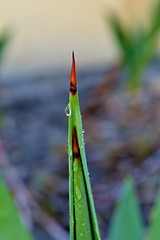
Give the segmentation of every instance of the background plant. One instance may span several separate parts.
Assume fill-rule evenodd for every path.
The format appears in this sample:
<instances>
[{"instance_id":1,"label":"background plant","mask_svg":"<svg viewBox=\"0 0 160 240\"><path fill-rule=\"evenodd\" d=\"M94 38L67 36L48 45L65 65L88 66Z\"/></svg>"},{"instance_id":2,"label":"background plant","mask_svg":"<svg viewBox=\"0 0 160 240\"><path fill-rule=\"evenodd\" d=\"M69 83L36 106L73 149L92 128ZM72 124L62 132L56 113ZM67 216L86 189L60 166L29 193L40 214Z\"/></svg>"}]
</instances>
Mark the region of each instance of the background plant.
<instances>
[{"instance_id":1,"label":"background plant","mask_svg":"<svg viewBox=\"0 0 160 240\"><path fill-rule=\"evenodd\" d=\"M30 240L32 239L30 235L24 226L18 210L15 203L14 199L10 190L3 178L1 170L0 171L0 240L12 240L13 238L17 240ZM0 38L0 66L3 61L4 53L5 55L5 50L7 46L10 39L10 32L7 30L5 30L1 33ZM0 112L0 119L1 123L4 118L4 114L2 110ZM1 159L2 157L3 153L2 155L1 153ZM0 160L0 161L4 161L2 160Z\"/></svg>"},{"instance_id":2,"label":"background plant","mask_svg":"<svg viewBox=\"0 0 160 240\"><path fill-rule=\"evenodd\" d=\"M2 177L1 173L0 176L0 240L12 240L13 238L17 240L30 240L32 239L30 235L23 225L22 220L19 215L18 211L10 191Z\"/></svg>"},{"instance_id":3,"label":"background plant","mask_svg":"<svg viewBox=\"0 0 160 240\"><path fill-rule=\"evenodd\" d=\"M10 40L11 35L10 31L9 31L6 29L2 31L0 35L0 71L1 69L1 64L2 64L5 53L5 51ZM2 126L4 118L4 114L0 106L0 127Z\"/></svg>"},{"instance_id":4,"label":"background plant","mask_svg":"<svg viewBox=\"0 0 160 240\"><path fill-rule=\"evenodd\" d=\"M127 177L123 182L122 187L122 194L120 199L116 206L112 217L110 229L109 240L118 240L116 239L123 240L131 239L142 240L158 240L160 235L160 229L159 225L160 219L160 194L158 190L156 200L151 212L150 223L146 232L145 229L142 218L142 215L139 204L138 197L133 179L131 177Z\"/></svg>"},{"instance_id":5,"label":"background plant","mask_svg":"<svg viewBox=\"0 0 160 240\"><path fill-rule=\"evenodd\" d=\"M156 43L158 39L160 27L160 1L158 0L153 8L150 19L150 26L147 28L141 26L137 26L133 29L132 27L124 27L120 19L114 14L111 17L109 22L118 44L120 50L121 56L122 65L127 71L127 76L126 85L129 90L136 90L142 86L142 74L147 64L151 62L151 61L157 54L157 45Z\"/></svg>"},{"instance_id":6,"label":"background plant","mask_svg":"<svg viewBox=\"0 0 160 240\"><path fill-rule=\"evenodd\" d=\"M0 35L0 64L2 63L5 52L5 50L8 44L11 37L11 34L9 30L6 29L2 31Z\"/></svg>"}]
</instances>

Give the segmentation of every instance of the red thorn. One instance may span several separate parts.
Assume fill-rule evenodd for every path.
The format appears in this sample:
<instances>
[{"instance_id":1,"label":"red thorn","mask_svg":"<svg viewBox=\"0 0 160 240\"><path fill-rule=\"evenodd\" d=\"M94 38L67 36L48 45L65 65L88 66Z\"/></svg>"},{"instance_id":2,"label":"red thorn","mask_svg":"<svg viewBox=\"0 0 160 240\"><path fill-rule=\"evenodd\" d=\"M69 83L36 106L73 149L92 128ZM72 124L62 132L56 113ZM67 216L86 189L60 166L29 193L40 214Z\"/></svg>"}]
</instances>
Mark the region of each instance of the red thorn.
<instances>
[{"instance_id":1,"label":"red thorn","mask_svg":"<svg viewBox=\"0 0 160 240\"><path fill-rule=\"evenodd\" d=\"M74 159L79 159L80 157L80 153L78 143L77 134L76 129L74 126L73 135L73 141L72 145L73 143L72 149L73 147L73 151Z\"/></svg>"},{"instance_id":2,"label":"red thorn","mask_svg":"<svg viewBox=\"0 0 160 240\"><path fill-rule=\"evenodd\" d=\"M70 91L72 95L76 94L77 90L77 86L76 75L76 66L75 61L74 50L72 53L72 65L71 69L70 84Z\"/></svg>"}]
</instances>

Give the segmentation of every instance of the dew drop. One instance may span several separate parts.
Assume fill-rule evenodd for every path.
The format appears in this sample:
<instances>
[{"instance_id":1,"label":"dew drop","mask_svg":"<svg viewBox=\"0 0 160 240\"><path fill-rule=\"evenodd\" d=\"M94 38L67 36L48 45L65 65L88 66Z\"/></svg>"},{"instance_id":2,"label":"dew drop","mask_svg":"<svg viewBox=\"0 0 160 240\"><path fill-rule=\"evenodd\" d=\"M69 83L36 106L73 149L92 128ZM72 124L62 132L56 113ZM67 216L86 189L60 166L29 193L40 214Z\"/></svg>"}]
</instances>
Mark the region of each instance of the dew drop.
<instances>
[{"instance_id":1,"label":"dew drop","mask_svg":"<svg viewBox=\"0 0 160 240\"><path fill-rule=\"evenodd\" d=\"M82 150L84 148L84 144L82 144L81 147Z\"/></svg>"},{"instance_id":2,"label":"dew drop","mask_svg":"<svg viewBox=\"0 0 160 240\"><path fill-rule=\"evenodd\" d=\"M70 104L68 104L65 109L65 113L67 117L71 116L71 113Z\"/></svg>"},{"instance_id":3,"label":"dew drop","mask_svg":"<svg viewBox=\"0 0 160 240\"><path fill-rule=\"evenodd\" d=\"M85 132L85 130L83 128L82 131L83 135Z\"/></svg>"}]
</instances>

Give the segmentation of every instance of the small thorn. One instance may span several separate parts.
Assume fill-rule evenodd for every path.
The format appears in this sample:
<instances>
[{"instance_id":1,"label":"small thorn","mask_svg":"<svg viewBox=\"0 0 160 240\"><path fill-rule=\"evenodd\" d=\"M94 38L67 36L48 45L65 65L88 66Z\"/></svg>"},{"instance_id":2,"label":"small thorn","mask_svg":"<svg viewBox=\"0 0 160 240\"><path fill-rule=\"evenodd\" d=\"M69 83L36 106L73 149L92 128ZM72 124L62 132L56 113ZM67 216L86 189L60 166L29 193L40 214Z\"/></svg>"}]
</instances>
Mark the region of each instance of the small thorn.
<instances>
[{"instance_id":1,"label":"small thorn","mask_svg":"<svg viewBox=\"0 0 160 240\"><path fill-rule=\"evenodd\" d=\"M73 153L74 159L79 159L80 157L80 153L78 143L77 134L76 129L74 126L73 135L73 144L72 142Z\"/></svg>"},{"instance_id":2,"label":"small thorn","mask_svg":"<svg viewBox=\"0 0 160 240\"><path fill-rule=\"evenodd\" d=\"M77 87L76 74L76 66L75 61L74 50L72 53L72 65L71 69L70 84L70 91L72 95L75 95L77 91Z\"/></svg>"}]
</instances>

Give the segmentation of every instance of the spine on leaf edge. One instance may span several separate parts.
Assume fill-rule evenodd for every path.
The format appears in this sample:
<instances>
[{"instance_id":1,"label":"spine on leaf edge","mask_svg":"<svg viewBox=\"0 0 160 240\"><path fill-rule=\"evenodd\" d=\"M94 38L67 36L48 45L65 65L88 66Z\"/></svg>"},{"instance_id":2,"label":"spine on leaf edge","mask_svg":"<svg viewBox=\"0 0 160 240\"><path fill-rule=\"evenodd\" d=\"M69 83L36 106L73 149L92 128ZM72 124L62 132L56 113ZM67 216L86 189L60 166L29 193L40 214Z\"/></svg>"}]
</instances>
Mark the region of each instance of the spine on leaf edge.
<instances>
[{"instance_id":1,"label":"spine on leaf edge","mask_svg":"<svg viewBox=\"0 0 160 240\"><path fill-rule=\"evenodd\" d=\"M73 96L74 95L77 93L77 87L76 74L76 70L75 59L74 52L72 52L72 65L71 69L70 84L70 92Z\"/></svg>"},{"instance_id":2,"label":"spine on leaf edge","mask_svg":"<svg viewBox=\"0 0 160 240\"><path fill-rule=\"evenodd\" d=\"M73 151L73 159L75 160L76 159L80 159L80 152L78 143L77 132L75 127L74 126L73 135L73 141L72 145Z\"/></svg>"}]
</instances>

